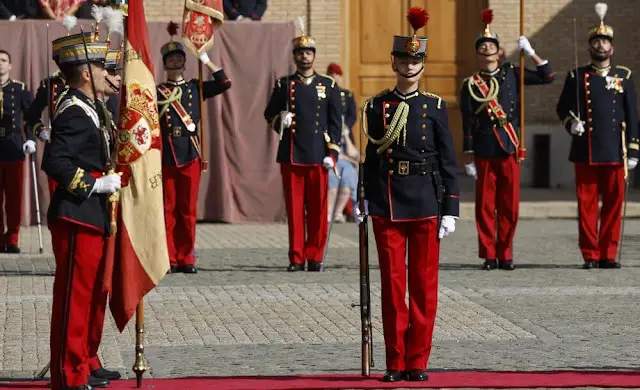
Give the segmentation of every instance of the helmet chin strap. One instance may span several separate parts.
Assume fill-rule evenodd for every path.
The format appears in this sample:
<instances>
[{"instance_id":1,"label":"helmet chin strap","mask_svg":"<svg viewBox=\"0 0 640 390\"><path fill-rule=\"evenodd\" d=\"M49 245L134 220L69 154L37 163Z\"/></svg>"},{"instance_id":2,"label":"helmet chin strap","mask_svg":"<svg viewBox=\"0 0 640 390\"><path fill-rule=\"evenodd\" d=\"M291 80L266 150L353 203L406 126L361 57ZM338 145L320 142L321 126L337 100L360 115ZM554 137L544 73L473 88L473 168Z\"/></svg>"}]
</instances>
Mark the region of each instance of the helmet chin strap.
<instances>
[{"instance_id":1,"label":"helmet chin strap","mask_svg":"<svg viewBox=\"0 0 640 390\"><path fill-rule=\"evenodd\" d=\"M499 48L496 52L487 54L478 52L476 53L483 56L488 57L499 54Z\"/></svg>"},{"instance_id":2,"label":"helmet chin strap","mask_svg":"<svg viewBox=\"0 0 640 390\"><path fill-rule=\"evenodd\" d=\"M424 69L424 59L423 59L421 68L416 72L411 74L405 74L399 71L396 66L395 61L392 56L392 68L394 72L407 79L412 78L420 74Z\"/></svg>"},{"instance_id":3,"label":"helmet chin strap","mask_svg":"<svg viewBox=\"0 0 640 390\"><path fill-rule=\"evenodd\" d=\"M115 92L119 92L120 90L120 88L113 83L107 78L105 78L105 79L108 84Z\"/></svg>"}]
</instances>

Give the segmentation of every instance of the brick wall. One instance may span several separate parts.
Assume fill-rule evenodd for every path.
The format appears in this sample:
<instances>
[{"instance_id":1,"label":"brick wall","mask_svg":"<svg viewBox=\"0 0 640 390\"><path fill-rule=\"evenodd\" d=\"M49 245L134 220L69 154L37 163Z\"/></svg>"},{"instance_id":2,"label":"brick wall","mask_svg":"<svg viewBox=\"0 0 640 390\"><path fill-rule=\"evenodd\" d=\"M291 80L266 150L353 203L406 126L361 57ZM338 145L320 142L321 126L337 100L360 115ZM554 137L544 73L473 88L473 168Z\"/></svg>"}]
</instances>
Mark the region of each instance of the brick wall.
<instances>
[{"instance_id":1,"label":"brick wall","mask_svg":"<svg viewBox=\"0 0 640 390\"><path fill-rule=\"evenodd\" d=\"M525 94L527 121L556 123L555 106L568 71L575 66L574 29L573 18L576 18L576 27L578 47L578 63L582 65L589 62L587 47L587 32L590 27L599 24L599 20L594 10L595 0L530 0L525 2L525 33L529 38L533 47L541 57L550 61L553 69L556 73L556 80L552 85L539 87L527 87ZM638 2L634 0L617 0L608 2L609 8L604 22L614 27L616 53L614 57L615 62L640 72L640 58L635 52L640 33L636 26L640 25L640 14L634 10ZM494 22L492 26L499 35L508 56L517 63L519 59L514 57L515 42L519 34L519 8L520 0L489 0L489 5L494 11ZM532 61L527 60L527 67L533 67ZM636 84L640 77L635 77Z\"/></svg>"},{"instance_id":2,"label":"brick wall","mask_svg":"<svg viewBox=\"0 0 640 390\"><path fill-rule=\"evenodd\" d=\"M264 16L264 20L294 20L299 16L304 16L307 33L316 38L318 44L316 67L319 72L324 72L329 62L340 62L342 45L341 0L268 0L268 8ZM179 21L182 16L184 2L179 0L144 0L147 20L152 21Z\"/></svg>"}]
</instances>

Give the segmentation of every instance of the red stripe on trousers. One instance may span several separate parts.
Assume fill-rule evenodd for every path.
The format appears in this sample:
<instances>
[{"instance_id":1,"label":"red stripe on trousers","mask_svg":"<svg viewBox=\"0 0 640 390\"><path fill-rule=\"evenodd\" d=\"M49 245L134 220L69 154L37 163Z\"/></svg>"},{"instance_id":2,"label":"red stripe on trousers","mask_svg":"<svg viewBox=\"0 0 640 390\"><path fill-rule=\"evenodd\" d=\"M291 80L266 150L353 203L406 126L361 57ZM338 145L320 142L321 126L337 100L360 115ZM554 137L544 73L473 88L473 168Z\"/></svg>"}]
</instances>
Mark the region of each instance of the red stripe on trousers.
<instances>
[{"instance_id":1,"label":"red stripe on trousers","mask_svg":"<svg viewBox=\"0 0 640 390\"><path fill-rule=\"evenodd\" d=\"M168 166L162 166L163 178L164 208L167 242L171 266L178 266L195 265L196 260L193 254L195 247L197 211L197 202L201 173L200 158L180 167Z\"/></svg>"},{"instance_id":2,"label":"red stripe on trousers","mask_svg":"<svg viewBox=\"0 0 640 390\"><path fill-rule=\"evenodd\" d=\"M53 390L86 384L87 378L91 370L100 367L97 352L102 334L107 297L102 278L104 272L103 249L105 238L101 232L61 220L56 220L49 224L56 263L53 297L50 344L51 354L51 381Z\"/></svg>"},{"instance_id":3,"label":"red stripe on trousers","mask_svg":"<svg viewBox=\"0 0 640 390\"><path fill-rule=\"evenodd\" d=\"M290 263L304 264L305 260L322 261L325 246L328 232L327 216L328 210L327 194L328 190L328 171L321 166L306 166L286 164L281 164L281 170L288 222L289 244L289 259ZM305 222L305 209L306 211L306 225Z\"/></svg>"},{"instance_id":4,"label":"red stripe on trousers","mask_svg":"<svg viewBox=\"0 0 640 390\"><path fill-rule=\"evenodd\" d=\"M625 187L623 166L601 165L595 166L584 163L575 163L576 188L578 205L579 223L579 247L585 260L612 260L616 258L621 226L621 215L623 204ZM600 213L600 228L598 232L598 201L600 193L602 197L602 209Z\"/></svg>"},{"instance_id":5,"label":"red stripe on trousers","mask_svg":"<svg viewBox=\"0 0 640 390\"><path fill-rule=\"evenodd\" d=\"M478 175L476 185L475 214L479 245L479 257L485 259L513 260L513 242L519 215L520 181L520 167L514 155L505 158L483 158L475 157L475 163Z\"/></svg>"},{"instance_id":6,"label":"red stripe on trousers","mask_svg":"<svg viewBox=\"0 0 640 390\"><path fill-rule=\"evenodd\" d=\"M437 238L437 218L406 222L393 222L387 219L374 217L372 220L380 267L383 334L384 334L387 370L425 370L430 356L437 307L438 285L439 242ZM404 262L408 263L409 301L409 308L405 302L406 292L407 268Z\"/></svg>"},{"instance_id":7,"label":"red stripe on trousers","mask_svg":"<svg viewBox=\"0 0 640 390\"><path fill-rule=\"evenodd\" d=\"M23 196L24 173L25 165L24 161L18 161L14 162L4 162L0 163L0 245L18 245L19 241L20 222L22 215ZM5 227L4 221L5 215L7 223Z\"/></svg>"}]
</instances>

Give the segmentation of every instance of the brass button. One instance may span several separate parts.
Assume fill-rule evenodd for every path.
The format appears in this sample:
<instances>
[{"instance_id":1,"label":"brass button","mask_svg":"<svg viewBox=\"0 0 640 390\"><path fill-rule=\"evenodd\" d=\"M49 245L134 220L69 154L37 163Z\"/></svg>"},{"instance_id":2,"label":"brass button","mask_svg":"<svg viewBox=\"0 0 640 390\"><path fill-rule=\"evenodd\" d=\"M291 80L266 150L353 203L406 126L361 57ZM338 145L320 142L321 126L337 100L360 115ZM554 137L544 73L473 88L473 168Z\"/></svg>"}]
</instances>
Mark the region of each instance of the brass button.
<instances>
[{"instance_id":1,"label":"brass button","mask_svg":"<svg viewBox=\"0 0 640 390\"><path fill-rule=\"evenodd\" d=\"M588 112L591 113L592 111L591 107L590 109L589 107Z\"/></svg>"},{"instance_id":2,"label":"brass button","mask_svg":"<svg viewBox=\"0 0 640 390\"><path fill-rule=\"evenodd\" d=\"M393 175L394 171L392 170L390 170L388 171L389 175Z\"/></svg>"},{"instance_id":3,"label":"brass button","mask_svg":"<svg viewBox=\"0 0 640 390\"><path fill-rule=\"evenodd\" d=\"M425 109L427 108L427 104L423 104L422 108Z\"/></svg>"},{"instance_id":4,"label":"brass button","mask_svg":"<svg viewBox=\"0 0 640 390\"><path fill-rule=\"evenodd\" d=\"M426 118L427 116L427 115L423 113L422 116L422 118Z\"/></svg>"},{"instance_id":5,"label":"brass button","mask_svg":"<svg viewBox=\"0 0 640 390\"><path fill-rule=\"evenodd\" d=\"M295 100L295 96L291 96L291 100Z\"/></svg>"},{"instance_id":6,"label":"brass button","mask_svg":"<svg viewBox=\"0 0 640 390\"><path fill-rule=\"evenodd\" d=\"M293 120L291 124L292 126L296 124L295 120L294 122Z\"/></svg>"},{"instance_id":7,"label":"brass button","mask_svg":"<svg viewBox=\"0 0 640 390\"><path fill-rule=\"evenodd\" d=\"M614 98L613 103L616 103L616 100Z\"/></svg>"},{"instance_id":8,"label":"brass button","mask_svg":"<svg viewBox=\"0 0 640 390\"><path fill-rule=\"evenodd\" d=\"M586 86L589 86L591 84L588 82L586 82Z\"/></svg>"},{"instance_id":9,"label":"brass button","mask_svg":"<svg viewBox=\"0 0 640 390\"><path fill-rule=\"evenodd\" d=\"M587 90L586 93L588 95L590 95L590 90Z\"/></svg>"},{"instance_id":10,"label":"brass button","mask_svg":"<svg viewBox=\"0 0 640 390\"><path fill-rule=\"evenodd\" d=\"M591 104L589 103L593 102L589 99L587 101L587 103Z\"/></svg>"},{"instance_id":11,"label":"brass button","mask_svg":"<svg viewBox=\"0 0 640 390\"><path fill-rule=\"evenodd\" d=\"M317 134L318 132L318 130L316 130L313 132Z\"/></svg>"},{"instance_id":12,"label":"brass button","mask_svg":"<svg viewBox=\"0 0 640 390\"><path fill-rule=\"evenodd\" d=\"M385 108L389 108L390 106L387 102L384 106Z\"/></svg>"},{"instance_id":13,"label":"brass button","mask_svg":"<svg viewBox=\"0 0 640 390\"><path fill-rule=\"evenodd\" d=\"M295 132L295 129L291 129L291 133L294 134L295 134L296 130Z\"/></svg>"},{"instance_id":14,"label":"brass button","mask_svg":"<svg viewBox=\"0 0 640 390\"><path fill-rule=\"evenodd\" d=\"M423 129L426 128L426 124L422 124L422 127Z\"/></svg>"},{"instance_id":15,"label":"brass button","mask_svg":"<svg viewBox=\"0 0 640 390\"><path fill-rule=\"evenodd\" d=\"M295 109L295 104L292 104L291 107L291 109Z\"/></svg>"},{"instance_id":16,"label":"brass button","mask_svg":"<svg viewBox=\"0 0 640 390\"><path fill-rule=\"evenodd\" d=\"M316 113L316 117L319 117L321 115L318 113Z\"/></svg>"},{"instance_id":17,"label":"brass button","mask_svg":"<svg viewBox=\"0 0 640 390\"><path fill-rule=\"evenodd\" d=\"M592 122L592 118L589 117L588 120L588 122Z\"/></svg>"},{"instance_id":18,"label":"brass button","mask_svg":"<svg viewBox=\"0 0 640 390\"><path fill-rule=\"evenodd\" d=\"M422 135L424 136L421 136L421 140L423 141L426 140L426 136Z\"/></svg>"},{"instance_id":19,"label":"brass button","mask_svg":"<svg viewBox=\"0 0 640 390\"><path fill-rule=\"evenodd\" d=\"M317 125L319 125L319 122L317 121L314 123Z\"/></svg>"},{"instance_id":20,"label":"brass button","mask_svg":"<svg viewBox=\"0 0 640 390\"><path fill-rule=\"evenodd\" d=\"M390 117L390 114L386 113L388 114L385 114L385 117L388 118Z\"/></svg>"},{"instance_id":21,"label":"brass button","mask_svg":"<svg viewBox=\"0 0 640 390\"><path fill-rule=\"evenodd\" d=\"M394 161L391 157L389 160L389 163L393 163Z\"/></svg>"}]
</instances>

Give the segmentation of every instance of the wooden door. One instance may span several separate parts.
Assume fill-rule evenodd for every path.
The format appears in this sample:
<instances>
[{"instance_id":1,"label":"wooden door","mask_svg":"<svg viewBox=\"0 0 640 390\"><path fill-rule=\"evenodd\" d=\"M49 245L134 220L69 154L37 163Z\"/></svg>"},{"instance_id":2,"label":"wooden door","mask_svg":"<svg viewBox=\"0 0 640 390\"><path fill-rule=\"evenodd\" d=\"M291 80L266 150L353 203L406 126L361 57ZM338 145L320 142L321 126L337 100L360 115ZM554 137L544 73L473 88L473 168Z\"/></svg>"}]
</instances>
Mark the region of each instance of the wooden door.
<instances>
[{"instance_id":1,"label":"wooden door","mask_svg":"<svg viewBox=\"0 0 640 390\"><path fill-rule=\"evenodd\" d=\"M409 35L413 32L406 19L408 9L412 6L419 6L425 8L430 16L427 28L419 31L419 35L427 36L427 57L424 76L421 82L421 89L440 95L447 104L450 127L456 143L456 147L460 157L462 149L462 137L461 120L457 100L458 91L462 80L472 73L474 62L474 50L473 41L483 27L480 20L480 12L486 6L487 0L348 0L343 9L348 16L349 27L346 31L349 80L350 87L353 91L358 109L365 99L395 85L395 75L391 67L391 51L393 35ZM366 145L366 140L360 130L360 113L354 131L357 146L363 152Z\"/></svg>"}]
</instances>

